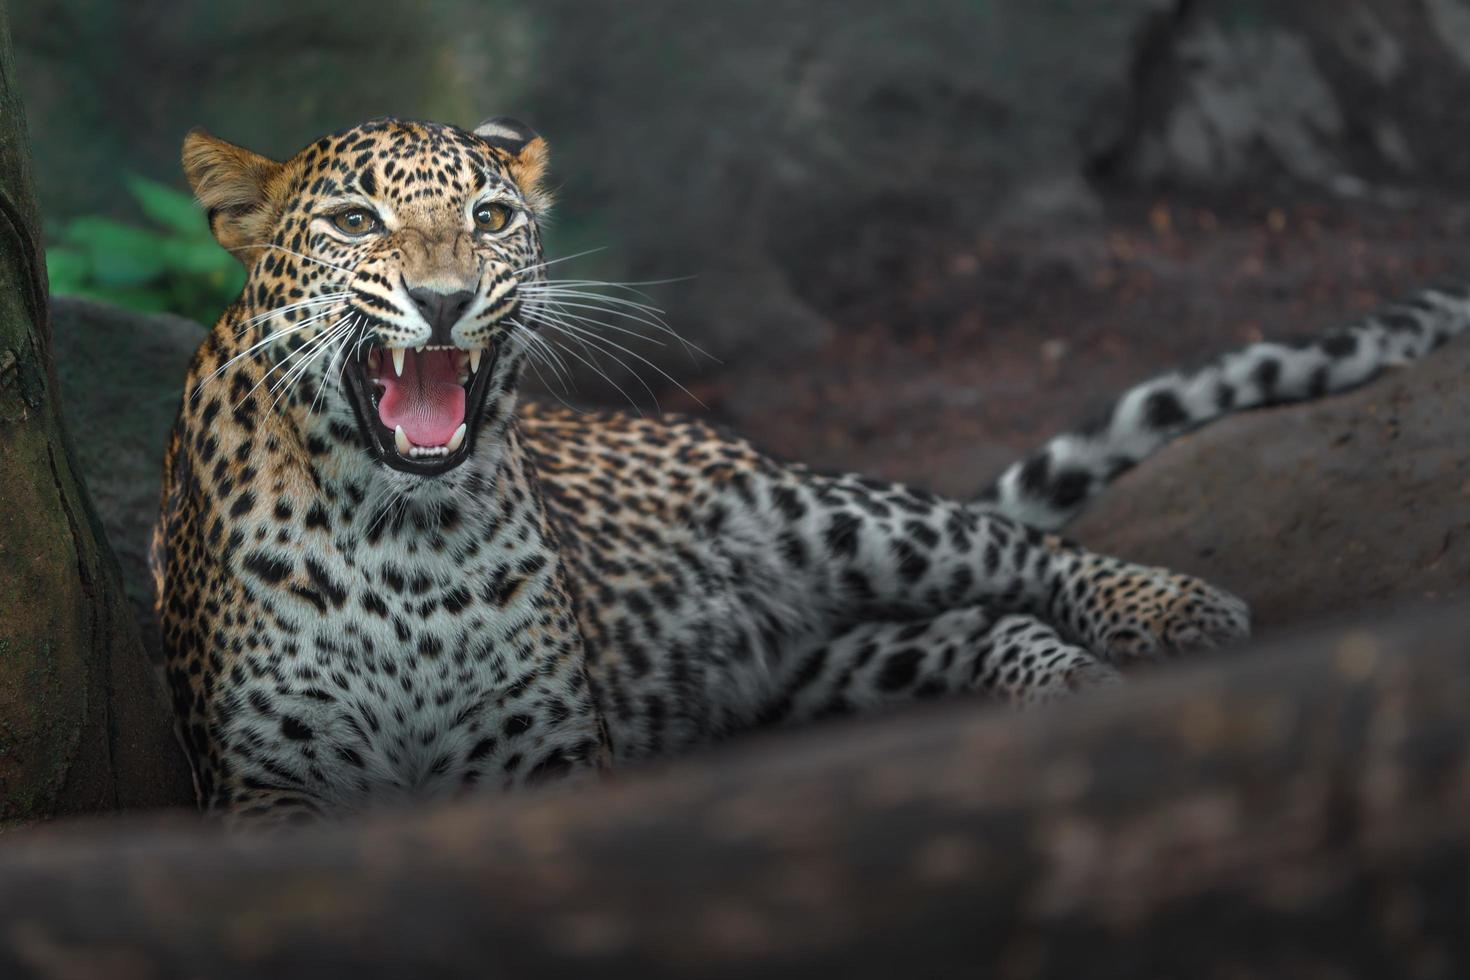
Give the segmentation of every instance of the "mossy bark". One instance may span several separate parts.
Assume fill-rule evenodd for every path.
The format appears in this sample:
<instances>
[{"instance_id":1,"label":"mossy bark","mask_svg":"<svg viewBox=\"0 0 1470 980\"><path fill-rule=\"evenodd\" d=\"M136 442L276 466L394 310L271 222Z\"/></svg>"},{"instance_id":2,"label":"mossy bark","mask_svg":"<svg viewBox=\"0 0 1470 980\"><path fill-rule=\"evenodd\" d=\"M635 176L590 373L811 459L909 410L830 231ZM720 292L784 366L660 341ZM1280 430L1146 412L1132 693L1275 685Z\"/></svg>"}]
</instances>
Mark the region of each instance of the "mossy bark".
<instances>
[{"instance_id":1,"label":"mossy bark","mask_svg":"<svg viewBox=\"0 0 1470 980\"><path fill-rule=\"evenodd\" d=\"M187 768L171 730L167 710L145 659L131 612L124 598L117 567L76 470L56 400L57 384L51 360L47 287L23 109L15 84L6 10L0 6L0 827L64 814L185 803L191 798Z\"/></svg>"}]
</instances>

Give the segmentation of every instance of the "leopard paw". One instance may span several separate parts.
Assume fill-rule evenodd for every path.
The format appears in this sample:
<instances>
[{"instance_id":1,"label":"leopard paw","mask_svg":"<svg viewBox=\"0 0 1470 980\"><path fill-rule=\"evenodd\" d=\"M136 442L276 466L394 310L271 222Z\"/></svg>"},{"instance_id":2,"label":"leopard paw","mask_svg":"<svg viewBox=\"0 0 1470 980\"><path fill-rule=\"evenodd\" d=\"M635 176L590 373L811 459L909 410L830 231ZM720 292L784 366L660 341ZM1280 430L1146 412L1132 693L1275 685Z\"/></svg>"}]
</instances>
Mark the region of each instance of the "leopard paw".
<instances>
[{"instance_id":1,"label":"leopard paw","mask_svg":"<svg viewBox=\"0 0 1470 980\"><path fill-rule=\"evenodd\" d=\"M1093 565L1076 624L1090 648L1109 663L1128 664L1211 650L1241 642L1250 636L1250 611L1244 600L1195 578L1163 569L1132 565L1099 556L1087 556Z\"/></svg>"}]
</instances>

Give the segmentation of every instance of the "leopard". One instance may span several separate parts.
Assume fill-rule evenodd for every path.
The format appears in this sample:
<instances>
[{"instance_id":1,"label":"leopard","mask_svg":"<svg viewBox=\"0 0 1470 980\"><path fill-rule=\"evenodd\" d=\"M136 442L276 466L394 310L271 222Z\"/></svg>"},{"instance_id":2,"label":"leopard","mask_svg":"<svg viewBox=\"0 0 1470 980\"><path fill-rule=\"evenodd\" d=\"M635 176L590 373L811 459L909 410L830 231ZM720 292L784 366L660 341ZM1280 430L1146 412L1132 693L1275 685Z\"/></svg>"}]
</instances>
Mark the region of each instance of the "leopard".
<instances>
[{"instance_id":1,"label":"leopard","mask_svg":"<svg viewBox=\"0 0 1470 980\"><path fill-rule=\"evenodd\" d=\"M168 448L150 558L164 650L164 677L203 809L232 826L294 826L406 804L580 781L761 729L866 713L948 695L1025 708L1116 686L1133 667L1239 645L1250 633L1250 611L1240 598L1194 577L1090 551L1058 533L1098 492L1171 439L1234 411L1330 395L1431 350L1470 323L1470 293L1448 287L1305 342L1259 343L1131 387L1094 423L1057 436L966 500L902 484L779 460L696 415L583 410L518 398L526 366L545 356L558 302L641 317L636 300L598 302L586 280L557 280L541 239L551 204L547 141L522 121L496 116L476 127L378 118L319 139L281 161L196 129L183 142L182 167L216 240L245 266L247 282L193 355Z\"/></svg>"}]
</instances>

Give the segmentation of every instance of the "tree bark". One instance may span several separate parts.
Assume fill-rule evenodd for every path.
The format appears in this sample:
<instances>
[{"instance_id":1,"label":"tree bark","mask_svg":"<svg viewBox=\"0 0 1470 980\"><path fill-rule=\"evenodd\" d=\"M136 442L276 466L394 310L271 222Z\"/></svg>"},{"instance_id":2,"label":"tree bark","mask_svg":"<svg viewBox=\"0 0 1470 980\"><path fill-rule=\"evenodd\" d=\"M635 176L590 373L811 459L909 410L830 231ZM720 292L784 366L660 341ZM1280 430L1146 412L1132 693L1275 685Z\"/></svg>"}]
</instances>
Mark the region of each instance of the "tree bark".
<instances>
[{"instance_id":1,"label":"tree bark","mask_svg":"<svg viewBox=\"0 0 1470 980\"><path fill-rule=\"evenodd\" d=\"M47 285L22 103L16 88L6 10L0 6L0 828L65 814L187 803L192 797L188 772L158 686L146 662L115 562L80 480L56 402L57 383L51 359Z\"/></svg>"}]
</instances>

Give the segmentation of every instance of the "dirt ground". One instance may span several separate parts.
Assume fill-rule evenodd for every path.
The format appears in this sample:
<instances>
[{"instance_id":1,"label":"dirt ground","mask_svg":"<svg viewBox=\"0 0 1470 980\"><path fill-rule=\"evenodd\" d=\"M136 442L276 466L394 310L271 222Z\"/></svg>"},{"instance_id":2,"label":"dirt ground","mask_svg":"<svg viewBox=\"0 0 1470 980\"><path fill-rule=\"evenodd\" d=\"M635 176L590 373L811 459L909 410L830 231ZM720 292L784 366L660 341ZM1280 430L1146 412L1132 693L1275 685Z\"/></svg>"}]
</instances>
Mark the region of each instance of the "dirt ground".
<instances>
[{"instance_id":1,"label":"dirt ground","mask_svg":"<svg viewBox=\"0 0 1470 980\"><path fill-rule=\"evenodd\" d=\"M1294 195L1227 198L1166 194L1115 198L1100 222L1005 235L904 235L846 242L815 263L802 289L833 323L830 340L809 353L713 369L683 391L661 393L663 408L710 413L775 454L827 469L855 469L955 494L970 493L1029 447L1078 420L1135 381L1252 340L1296 336L1336 324L1427 283L1470 278L1470 204L1428 199L1403 207Z\"/></svg>"}]
</instances>

